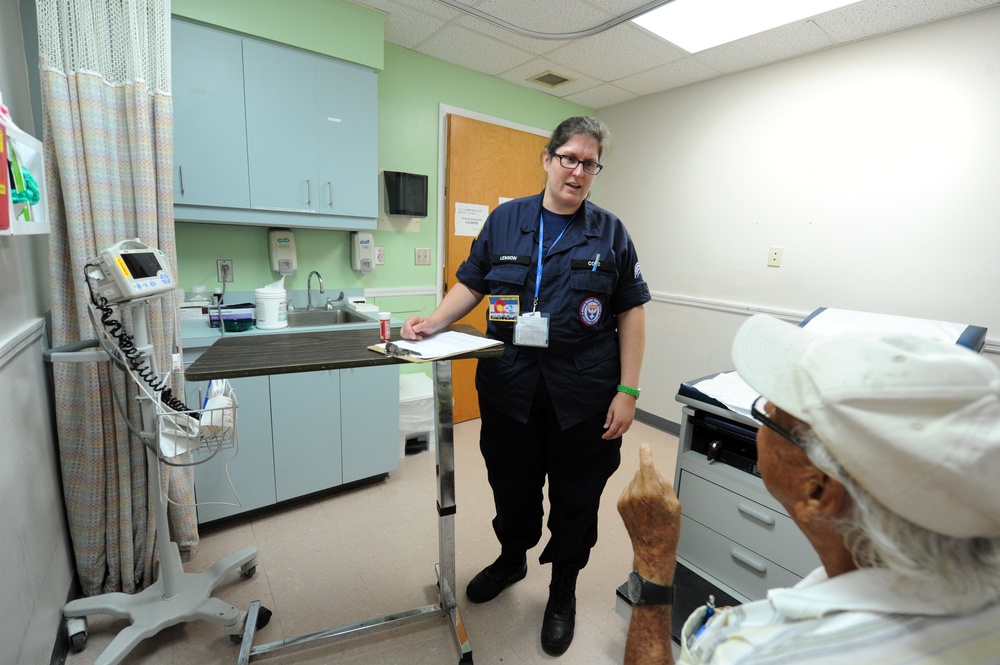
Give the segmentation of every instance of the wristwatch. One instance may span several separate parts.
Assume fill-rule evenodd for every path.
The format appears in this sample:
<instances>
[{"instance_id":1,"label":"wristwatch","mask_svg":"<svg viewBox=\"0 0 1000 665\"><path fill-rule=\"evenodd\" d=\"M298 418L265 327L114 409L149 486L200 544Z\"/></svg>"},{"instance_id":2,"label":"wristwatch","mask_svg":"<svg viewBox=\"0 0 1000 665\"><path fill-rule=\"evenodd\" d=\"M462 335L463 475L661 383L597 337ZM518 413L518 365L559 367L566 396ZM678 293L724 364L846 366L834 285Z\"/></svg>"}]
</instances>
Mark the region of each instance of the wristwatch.
<instances>
[{"instance_id":1,"label":"wristwatch","mask_svg":"<svg viewBox=\"0 0 1000 665\"><path fill-rule=\"evenodd\" d=\"M672 605L674 597L674 585L662 585L651 582L641 577L638 573L633 571L629 576L626 587L626 594L629 601L634 605Z\"/></svg>"}]
</instances>

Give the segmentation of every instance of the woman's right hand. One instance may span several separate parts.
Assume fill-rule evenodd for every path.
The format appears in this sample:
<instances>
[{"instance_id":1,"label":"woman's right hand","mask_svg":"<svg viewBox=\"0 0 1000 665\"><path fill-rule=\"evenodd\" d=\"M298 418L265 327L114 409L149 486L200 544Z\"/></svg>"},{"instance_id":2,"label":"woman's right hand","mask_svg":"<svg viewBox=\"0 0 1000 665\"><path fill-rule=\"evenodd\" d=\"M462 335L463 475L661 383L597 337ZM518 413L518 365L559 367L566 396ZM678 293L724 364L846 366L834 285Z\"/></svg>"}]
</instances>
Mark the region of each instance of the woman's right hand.
<instances>
[{"instance_id":1,"label":"woman's right hand","mask_svg":"<svg viewBox=\"0 0 1000 665\"><path fill-rule=\"evenodd\" d=\"M401 335L403 339L410 340L419 340L429 336L436 332L430 323L429 319L419 316L413 316L406 320L401 329Z\"/></svg>"}]
</instances>

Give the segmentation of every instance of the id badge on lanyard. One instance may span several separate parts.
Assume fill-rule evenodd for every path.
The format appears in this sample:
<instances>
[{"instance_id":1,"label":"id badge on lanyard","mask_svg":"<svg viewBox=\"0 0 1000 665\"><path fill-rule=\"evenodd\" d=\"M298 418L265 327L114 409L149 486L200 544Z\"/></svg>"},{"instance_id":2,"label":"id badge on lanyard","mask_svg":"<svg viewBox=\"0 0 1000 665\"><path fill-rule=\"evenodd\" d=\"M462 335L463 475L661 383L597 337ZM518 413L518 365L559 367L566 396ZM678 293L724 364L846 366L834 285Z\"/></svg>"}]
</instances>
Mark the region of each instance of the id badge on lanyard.
<instances>
[{"instance_id":1,"label":"id badge on lanyard","mask_svg":"<svg viewBox=\"0 0 1000 665\"><path fill-rule=\"evenodd\" d=\"M544 225L544 216L540 214L538 263L536 274L535 292L532 312L518 316L515 322L513 341L515 345L547 348L549 341L549 314L537 311L538 302L542 272ZM572 217L562 231L549 248L550 253L572 222Z\"/></svg>"},{"instance_id":2,"label":"id badge on lanyard","mask_svg":"<svg viewBox=\"0 0 1000 665\"><path fill-rule=\"evenodd\" d=\"M515 322L513 341L515 345L524 346L540 347L544 348L548 346L549 314L534 311L519 316Z\"/></svg>"}]
</instances>

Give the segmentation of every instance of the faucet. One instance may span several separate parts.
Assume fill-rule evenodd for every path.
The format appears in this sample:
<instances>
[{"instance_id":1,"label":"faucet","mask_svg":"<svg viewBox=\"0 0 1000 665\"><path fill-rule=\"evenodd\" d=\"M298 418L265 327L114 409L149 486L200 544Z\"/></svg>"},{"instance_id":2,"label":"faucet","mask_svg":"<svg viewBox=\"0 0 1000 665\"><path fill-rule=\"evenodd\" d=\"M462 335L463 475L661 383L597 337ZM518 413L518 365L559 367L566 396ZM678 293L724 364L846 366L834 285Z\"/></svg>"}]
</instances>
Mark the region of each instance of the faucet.
<instances>
[{"instance_id":1,"label":"faucet","mask_svg":"<svg viewBox=\"0 0 1000 665\"><path fill-rule=\"evenodd\" d=\"M335 309L338 305L342 304L345 299L345 295L344 291L340 291L339 295L336 299L332 299L328 298L325 304L325 309L330 310Z\"/></svg>"},{"instance_id":2,"label":"faucet","mask_svg":"<svg viewBox=\"0 0 1000 665\"><path fill-rule=\"evenodd\" d=\"M307 305L306 310L308 311L313 309L311 298L311 280L314 274L318 278L319 284L319 293L321 294L325 293L322 276L315 270L309 273L307 280Z\"/></svg>"}]
</instances>

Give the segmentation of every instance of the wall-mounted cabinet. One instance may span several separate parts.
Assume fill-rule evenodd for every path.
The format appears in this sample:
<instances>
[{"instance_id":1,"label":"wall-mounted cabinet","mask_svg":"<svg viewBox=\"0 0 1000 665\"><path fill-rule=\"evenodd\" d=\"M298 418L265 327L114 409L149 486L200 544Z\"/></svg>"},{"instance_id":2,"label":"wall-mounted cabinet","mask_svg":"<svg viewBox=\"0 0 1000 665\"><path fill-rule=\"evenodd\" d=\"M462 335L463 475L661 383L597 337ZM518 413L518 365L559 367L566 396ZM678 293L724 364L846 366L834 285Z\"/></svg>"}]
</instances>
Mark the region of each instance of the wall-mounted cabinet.
<instances>
[{"instance_id":1,"label":"wall-mounted cabinet","mask_svg":"<svg viewBox=\"0 0 1000 665\"><path fill-rule=\"evenodd\" d=\"M175 219L189 221L337 229L375 229L378 215L377 126L377 84L374 72L364 67L174 19L172 25L175 138Z\"/></svg>"}]
</instances>

